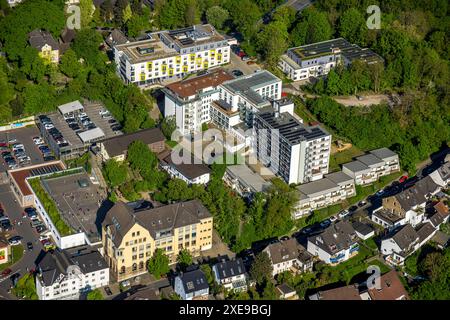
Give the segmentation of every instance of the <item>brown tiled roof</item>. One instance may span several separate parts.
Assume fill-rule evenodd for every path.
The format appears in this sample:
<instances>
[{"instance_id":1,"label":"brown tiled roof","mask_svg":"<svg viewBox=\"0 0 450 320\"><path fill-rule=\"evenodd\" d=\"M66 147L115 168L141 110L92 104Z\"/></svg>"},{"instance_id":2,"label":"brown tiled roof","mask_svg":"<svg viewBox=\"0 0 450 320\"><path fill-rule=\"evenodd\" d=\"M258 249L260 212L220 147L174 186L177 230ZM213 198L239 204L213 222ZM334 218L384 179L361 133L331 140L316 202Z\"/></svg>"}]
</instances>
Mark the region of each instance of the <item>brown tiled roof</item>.
<instances>
[{"instance_id":1,"label":"brown tiled roof","mask_svg":"<svg viewBox=\"0 0 450 320\"><path fill-rule=\"evenodd\" d=\"M396 300L401 298L404 299L409 299L408 293L406 291L400 280L396 271L392 270L387 273L381 276L380 283L381 289L372 288L367 290L372 300Z\"/></svg>"},{"instance_id":2,"label":"brown tiled roof","mask_svg":"<svg viewBox=\"0 0 450 320\"><path fill-rule=\"evenodd\" d=\"M136 132L118 136L107 139L101 142L104 146L107 152L110 157L115 157L125 153L131 143L137 140L140 140L146 144L151 144L163 141L165 141L165 137L159 128L149 128L151 129L146 129Z\"/></svg>"},{"instance_id":3,"label":"brown tiled roof","mask_svg":"<svg viewBox=\"0 0 450 320\"><path fill-rule=\"evenodd\" d=\"M271 244L267 247L273 264L276 264L297 259L298 259L300 254L307 252L305 248L299 244L295 238L290 238L292 239Z\"/></svg>"},{"instance_id":4,"label":"brown tiled roof","mask_svg":"<svg viewBox=\"0 0 450 320\"><path fill-rule=\"evenodd\" d=\"M319 300L362 300L360 295L359 293L359 289L354 285L347 285L349 286L341 287L337 288L318 292L318 296Z\"/></svg>"},{"instance_id":5,"label":"brown tiled roof","mask_svg":"<svg viewBox=\"0 0 450 320\"><path fill-rule=\"evenodd\" d=\"M437 210L435 211L445 217L449 214L449 209L445 204L443 201L441 201L434 205L434 209Z\"/></svg>"},{"instance_id":6,"label":"brown tiled roof","mask_svg":"<svg viewBox=\"0 0 450 320\"><path fill-rule=\"evenodd\" d=\"M44 168L56 165L60 170L64 170L65 168L64 164L60 161L55 161L57 162L45 163L46 164L32 166L21 169L10 171L8 173L13 180L15 181L19 188L23 196L31 195L33 193L32 192L26 183L26 178L33 176L32 172L30 172L34 169Z\"/></svg>"},{"instance_id":7,"label":"brown tiled roof","mask_svg":"<svg viewBox=\"0 0 450 320\"><path fill-rule=\"evenodd\" d=\"M217 86L226 81L234 79L231 75L224 71L221 69L204 75L173 83L166 86L166 87L179 96L183 98L195 95L199 91L205 88L209 87L213 87Z\"/></svg>"}]
</instances>

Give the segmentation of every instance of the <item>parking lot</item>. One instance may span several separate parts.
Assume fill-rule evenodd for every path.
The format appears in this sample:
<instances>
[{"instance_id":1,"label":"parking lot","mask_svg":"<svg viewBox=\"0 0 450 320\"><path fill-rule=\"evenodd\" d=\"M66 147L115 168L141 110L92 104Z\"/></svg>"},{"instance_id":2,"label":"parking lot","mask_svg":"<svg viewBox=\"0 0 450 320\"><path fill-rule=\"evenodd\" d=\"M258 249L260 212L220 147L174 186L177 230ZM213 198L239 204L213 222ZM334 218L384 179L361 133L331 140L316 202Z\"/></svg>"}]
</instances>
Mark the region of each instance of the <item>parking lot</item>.
<instances>
[{"instance_id":1,"label":"parking lot","mask_svg":"<svg viewBox=\"0 0 450 320\"><path fill-rule=\"evenodd\" d=\"M0 141L3 142L3 141L7 143L10 140L17 140L16 144L17 143L23 144L25 154L30 157L30 163L27 165L34 164L39 164L45 162L38 147L33 141L32 138L36 136L40 136L40 132L36 126L30 126L0 133ZM0 158L0 172L5 172L9 169L4 160Z\"/></svg>"},{"instance_id":2,"label":"parking lot","mask_svg":"<svg viewBox=\"0 0 450 320\"><path fill-rule=\"evenodd\" d=\"M240 70L244 75L248 75L253 73L256 71L261 69L261 67L257 64L256 63L252 64L247 64L248 61L243 61L235 52L231 51L230 56L230 62L231 63L226 66L224 66L224 69L231 71L236 70Z\"/></svg>"}]
</instances>

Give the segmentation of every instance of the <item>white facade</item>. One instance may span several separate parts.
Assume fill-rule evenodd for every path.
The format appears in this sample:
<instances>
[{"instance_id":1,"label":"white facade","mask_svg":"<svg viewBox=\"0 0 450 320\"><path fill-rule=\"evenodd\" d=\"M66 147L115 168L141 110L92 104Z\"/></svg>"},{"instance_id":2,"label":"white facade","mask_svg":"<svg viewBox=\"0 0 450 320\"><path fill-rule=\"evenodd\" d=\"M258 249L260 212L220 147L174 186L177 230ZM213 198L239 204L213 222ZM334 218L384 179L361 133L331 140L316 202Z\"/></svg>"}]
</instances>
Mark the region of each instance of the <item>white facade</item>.
<instances>
[{"instance_id":1,"label":"white facade","mask_svg":"<svg viewBox=\"0 0 450 320\"><path fill-rule=\"evenodd\" d=\"M194 26L190 32L179 32L180 36L172 34L180 30L156 32L152 34L150 39L122 45L114 47L114 53L117 70L118 75L127 83L134 83L138 85L143 85L162 82L173 79L180 79L188 74L197 72L225 64L229 63L230 59L230 46L226 40L220 35L209 25L203 26ZM150 52L141 54L138 50L141 49L151 48ZM202 35L204 29L211 33L206 36ZM192 42L187 42L183 41L189 36Z\"/></svg>"},{"instance_id":2,"label":"white facade","mask_svg":"<svg viewBox=\"0 0 450 320\"><path fill-rule=\"evenodd\" d=\"M210 122L211 119L210 114L210 108L211 102L218 99L220 93L214 88L210 87L205 89L198 95L191 96L183 101L165 93L164 104L164 117L174 116L176 122L177 128L184 135L195 132L201 132L202 124Z\"/></svg>"},{"instance_id":3,"label":"white facade","mask_svg":"<svg viewBox=\"0 0 450 320\"><path fill-rule=\"evenodd\" d=\"M201 184L205 185L206 184L210 181L210 173L208 172L192 178L186 176L181 172L176 169L176 167L170 165L166 165L162 164L161 167L169 174L172 179L176 178L185 181L188 185L195 184Z\"/></svg>"},{"instance_id":4,"label":"white facade","mask_svg":"<svg viewBox=\"0 0 450 320\"><path fill-rule=\"evenodd\" d=\"M247 278L245 273L221 279L218 274L217 266L215 264L212 269L215 279L216 283L223 286L226 290L245 291L247 290L247 287L246 282Z\"/></svg>"},{"instance_id":5,"label":"white facade","mask_svg":"<svg viewBox=\"0 0 450 320\"><path fill-rule=\"evenodd\" d=\"M358 244L356 243L350 247L342 249L341 251L331 254L323 249L318 245L314 243L309 239L308 240L307 247L307 251L321 260L328 264L335 264L343 262L354 256L358 252L359 248Z\"/></svg>"},{"instance_id":6,"label":"white facade","mask_svg":"<svg viewBox=\"0 0 450 320\"><path fill-rule=\"evenodd\" d=\"M46 286L38 275L36 278L36 292L40 300L78 300L81 293L105 286L109 285L109 267L87 274L83 274L78 266L72 265L68 267L66 274L62 274L54 281L52 285Z\"/></svg>"},{"instance_id":7,"label":"white facade","mask_svg":"<svg viewBox=\"0 0 450 320\"><path fill-rule=\"evenodd\" d=\"M194 299L198 300L202 299L207 300L209 293L209 288L204 289L192 292L186 292L181 278L178 275L175 279L174 284L174 291L180 296L182 300L194 300Z\"/></svg>"}]
</instances>

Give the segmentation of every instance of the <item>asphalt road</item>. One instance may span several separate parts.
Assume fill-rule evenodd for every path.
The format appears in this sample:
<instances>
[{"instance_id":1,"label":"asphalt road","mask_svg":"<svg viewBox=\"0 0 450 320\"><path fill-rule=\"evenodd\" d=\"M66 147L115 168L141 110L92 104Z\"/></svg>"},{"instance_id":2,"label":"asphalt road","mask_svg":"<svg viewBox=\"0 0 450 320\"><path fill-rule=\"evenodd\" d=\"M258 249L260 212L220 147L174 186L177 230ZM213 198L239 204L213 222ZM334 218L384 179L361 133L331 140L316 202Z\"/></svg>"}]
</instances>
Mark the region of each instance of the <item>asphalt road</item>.
<instances>
[{"instance_id":1,"label":"asphalt road","mask_svg":"<svg viewBox=\"0 0 450 320\"><path fill-rule=\"evenodd\" d=\"M0 201L6 213L13 224L15 220L23 222L20 226L16 224L11 232L11 235L19 235L23 238L22 242L25 252L21 260L11 267L9 268L13 271L11 274L19 273L21 277L26 274L27 270L35 268L35 261L39 254L43 248L39 240L39 235L31 226L28 218L23 218L22 215L23 210L17 202L14 195L7 184L0 185ZM9 290L12 284L11 280L8 277L5 279L0 278L0 296L4 296L8 297L7 291ZM33 242L33 250L29 252L26 246L27 242Z\"/></svg>"}]
</instances>

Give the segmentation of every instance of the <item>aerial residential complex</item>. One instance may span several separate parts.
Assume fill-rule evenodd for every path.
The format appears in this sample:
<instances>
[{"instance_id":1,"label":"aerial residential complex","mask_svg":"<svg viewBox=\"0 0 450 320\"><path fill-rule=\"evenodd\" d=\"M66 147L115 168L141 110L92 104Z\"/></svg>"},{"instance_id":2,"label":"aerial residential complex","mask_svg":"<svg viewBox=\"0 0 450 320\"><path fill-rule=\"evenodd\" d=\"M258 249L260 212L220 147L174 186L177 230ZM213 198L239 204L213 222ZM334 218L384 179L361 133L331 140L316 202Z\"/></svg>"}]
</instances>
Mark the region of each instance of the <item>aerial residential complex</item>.
<instances>
[{"instance_id":1,"label":"aerial residential complex","mask_svg":"<svg viewBox=\"0 0 450 320\"><path fill-rule=\"evenodd\" d=\"M115 60L117 67L117 74L127 83L133 83L140 86L156 83L165 82L169 80L181 79L185 76L191 73L196 72L225 64L230 61L230 47L227 40L221 35L210 24L198 25L177 30L156 32L149 35L149 39L115 46L114 51Z\"/></svg>"},{"instance_id":2,"label":"aerial residential complex","mask_svg":"<svg viewBox=\"0 0 450 320\"><path fill-rule=\"evenodd\" d=\"M278 65L281 70L286 74L288 78L294 81L303 80L328 74L330 70L334 68L341 63L346 66L350 65L354 60L359 60L369 64L384 62L381 57L369 49L365 48L360 48L358 45L349 43L348 41L342 38L339 38L288 49L286 53L281 58Z\"/></svg>"},{"instance_id":3,"label":"aerial residential complex","mask_svg":"<svg viewBox=\"0 0 450 320\"><path fill-rule=\"evenodd\" d=\"M203 123L207 123L211 121L210 113L211 103L219 99L219 90L217 87L225 81L233 79L233 77L222 69L218 69L207 74L173 83L166 86L163 90L165 94L164 109L164 116L167 117L171 116L175 117L177 127L182 134L186 134L201 131L201 127Z\"/></svg>"},{"instance_id":4,"label":"aerial residential complex","mask_svg":"<svg viewBox=\"0 0 450 320\"><path fill-rule=\"evenodd\" d=\"M288 112L281 113L277 110L270 109L266 109L255 114L253 129L254 145L254 150L258 158L264 165L269 167L273 172L281 177L288 183L304 183L321 179L323 175L328 173L331 142L331 135L324 129L318 125L312 126L307 126L303 124Z\"/></svg>"}]
</instances>

